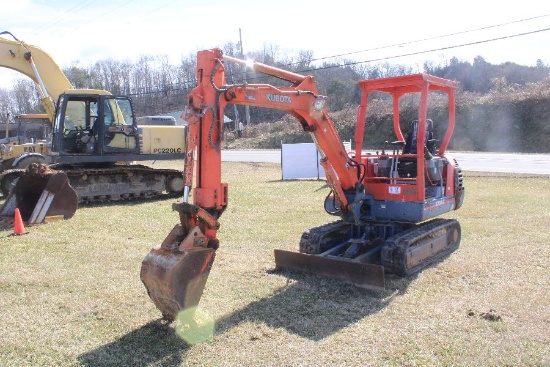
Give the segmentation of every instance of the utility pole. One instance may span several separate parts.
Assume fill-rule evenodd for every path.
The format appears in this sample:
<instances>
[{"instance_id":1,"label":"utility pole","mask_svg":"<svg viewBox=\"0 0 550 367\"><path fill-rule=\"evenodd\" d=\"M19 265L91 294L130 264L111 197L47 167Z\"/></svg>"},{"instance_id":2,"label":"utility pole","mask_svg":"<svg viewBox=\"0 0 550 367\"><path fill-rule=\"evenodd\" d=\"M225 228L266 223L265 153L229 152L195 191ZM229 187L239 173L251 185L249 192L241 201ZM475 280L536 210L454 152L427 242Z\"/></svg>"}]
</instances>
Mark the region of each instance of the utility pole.
<instances>
[{"instance_id":1,"label":"utility pole","mask_svg":"<svg viewBox=\"0 0 550 367\"><path fill-rule=\"evenodd\" d=\"M244 55L242 39L242 32L241 28L239 28L240 48L240 55L241 59L244 59ZM249 106L247 105L245 105L245 117L246 125L249 125L250 123L250 119ZM246 66L243 66L244 70L243 75L244 81L246 84Z\"/></svg>"},{"instance_id":2,"label":"utility pole","mask_svg":"<svg viewBox=\"0 0 550 367\"><path fill-rule=\"evenodd\" d=\"M7 117L5 121L5 138L7 139L9 138L9 125L10 116L10 112L7 112Z\"/></svg>"}]
</instances>

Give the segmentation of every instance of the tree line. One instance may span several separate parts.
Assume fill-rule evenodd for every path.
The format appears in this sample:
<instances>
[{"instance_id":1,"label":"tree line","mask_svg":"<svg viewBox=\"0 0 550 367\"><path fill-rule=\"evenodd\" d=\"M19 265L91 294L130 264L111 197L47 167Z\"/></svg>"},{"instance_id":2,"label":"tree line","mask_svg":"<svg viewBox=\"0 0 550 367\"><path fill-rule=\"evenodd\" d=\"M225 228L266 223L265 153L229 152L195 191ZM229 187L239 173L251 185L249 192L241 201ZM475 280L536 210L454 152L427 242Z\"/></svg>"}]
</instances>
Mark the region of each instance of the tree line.
<instances>
[{"instance_id":1,"label":"tree line","mask_svg":"<svg viewBox=\"0 0 550 367\"><path fill-rule=\"evenodd\" d=\"M133 98L136 116L160 115L183 110L188 92L196 85L196 54L190 54L175 65L170 63L167 55L142 55L136 63L128 60L102 60L88 66L82 65L77 61L62 70L75 88L105 89L114 94L128 95ZM314 76L320 93L328 96L328 111L338 111L360 103L360 90L356 84L360 80L409 74L419 72L406 65L386 63L356 63L346 59L316 60L312 51L304 50L293 52L282 51L277 45L265 45L263 49L245 54L246 58L294 72ZM460 88L456 101L475 99L493 103L495 96L507 91L508 101L497 101L501 104L517 105L518 97L537 84L545 85L550 73L550 67L539 60L534 68L509 62L497 65L486 62L483 57L477 56L472 63L454 57L444 63L425 62L423 66L423 72L459 82ZM0 115L3 120L8 112L13 116L18 114L42 111L36 90L31 80L22 78L15 82L12 90L0 90ZM235 84L245 82L281 85L281 81L272 77L258 76L238 65L227 63L226 76L228 83ZM254 124L279 121L286 112L276 110L251 107L250 112L250 122ZM226 115L233 121L244 118L244 107L240 106L225 110ZM240 58L239 44L227 43L223 48L225 54ZM474 102L470 107L472 111L480 109ZM457 110L462 111L458 104Z\"/></svg>"}]
</instances>

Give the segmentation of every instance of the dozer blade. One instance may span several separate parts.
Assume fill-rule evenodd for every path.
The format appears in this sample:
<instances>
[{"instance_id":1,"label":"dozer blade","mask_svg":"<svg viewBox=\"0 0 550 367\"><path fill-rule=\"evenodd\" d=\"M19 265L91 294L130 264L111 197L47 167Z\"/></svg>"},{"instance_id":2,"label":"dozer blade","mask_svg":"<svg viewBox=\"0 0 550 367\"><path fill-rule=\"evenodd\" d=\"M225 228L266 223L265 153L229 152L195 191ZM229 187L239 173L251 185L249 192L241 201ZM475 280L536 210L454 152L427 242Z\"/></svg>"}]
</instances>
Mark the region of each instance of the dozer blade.
<instances>
[{"instance_id":1,"label":"dozer blade","mask_svg":"<svg viewBox=\"0 0 550 367\"><path fill-rule=\"evenodd\" d=\"M75 215L77 207L78 199L76 191L71 187L67 175L62 171L58 171L50 170L48 165L32 163L27 169L25 173L21 176L0 210L0 215L5 216L14 216L15 208L19 208L22 219L30 224L36 224L44 222L49 218L61 218L68 219Z\"/></svg>"},{"instance_id":2,"label":"dozer blade","mask_svg":"<svg viewBox=\"0 0 550 367\"><path fill-rule=\"evenodd\" d=\"M345 282L350 283L362 288L376 290L385 290L385 285L384 268L379 265L358 262L350 260L345 260L332 257L300 253L278 249L274 250L276 268L293 270L318 275L341 280Z\"/></svg>"},{"instance_id":3,"label":"dozer blade","mask_svg":"<svg viewBox=\"0 0 550 367\"><path fill-rule=\"evenodd\" d=\"M176 319L178 312L198 306L215 257L215 249L198 246L183 248L179 246L183 239L181 226L177 225L162 244L153 248L142 262L140 277L150 297L165 319L172 321ZM201 235L196 232L192 231L189 237L201 238Z\"/></svg>"}]
</instances>

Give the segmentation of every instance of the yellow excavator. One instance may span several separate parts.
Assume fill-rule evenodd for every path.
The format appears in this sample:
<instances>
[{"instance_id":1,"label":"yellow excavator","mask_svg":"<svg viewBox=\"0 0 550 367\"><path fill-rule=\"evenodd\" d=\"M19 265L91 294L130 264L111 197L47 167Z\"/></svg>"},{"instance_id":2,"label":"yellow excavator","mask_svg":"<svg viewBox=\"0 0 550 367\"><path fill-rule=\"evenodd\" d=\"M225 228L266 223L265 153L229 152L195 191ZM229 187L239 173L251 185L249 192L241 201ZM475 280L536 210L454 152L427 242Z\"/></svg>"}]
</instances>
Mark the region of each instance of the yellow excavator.
<instances>
[{"instance_id":1,"label":"yellow excavator","mask_svg":"<svg viewBox=\"0 0 550 367\"><path fill-rule=\"evenodd\" d=\"M153 124L138 123L130 97L114 95L105 90L75 89L50 55L39 48L19 40L9 32L0 32L0 66L20 72L34 81L43 107L51 124L51 133L47 142L47 151L39 152L30 148L17 161L29 159L35 166L27 170L14 168L5 170L0 176L0 186L7 197L5 204L0 210L0 216L10 216L15 206L25 206L21 212L26 221L37 204L34 200L25 203L26 198L38 198L48 181L46 176L62 172L67 175L69 186L76 192L78 203L123 200L163 196L180 196L184 189L182 172L178 170L153 168L132 162L185 159L186 126L173 124L163 125L156 118ZM15 190L14 183L23 175L38 175L35 180L28 177L23 181L28 186ZM35 187L34 196L28 193L30 186ZM26 197L16 196L22 192L27 192ZM1 36L10 35L13 40ZM36 185L39 180L44 185ZM38 167L46 163L47 167Z\"/></svg>"}]
</instances>

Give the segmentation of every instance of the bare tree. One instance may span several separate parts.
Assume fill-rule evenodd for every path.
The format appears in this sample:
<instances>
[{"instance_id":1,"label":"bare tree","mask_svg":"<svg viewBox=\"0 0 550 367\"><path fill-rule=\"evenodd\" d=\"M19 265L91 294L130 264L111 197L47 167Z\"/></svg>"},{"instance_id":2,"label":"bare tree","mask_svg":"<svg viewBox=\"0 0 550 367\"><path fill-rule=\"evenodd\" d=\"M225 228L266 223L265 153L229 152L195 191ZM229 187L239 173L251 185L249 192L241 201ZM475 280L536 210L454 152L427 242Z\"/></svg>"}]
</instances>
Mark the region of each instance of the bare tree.
<instances>
[{"instance_id":1,"label":"bare tree","mask_svg":"<svg viewBox=\"0 0 550 367\"><path fill-rule=\"evenodd\" d=\"M75 88L90 88L90 72L85 68L79 65L79 63L75 62L70 67L63 70L63 72Z\"/></svg>"},{"instance_id":2,"label":"bare tree","mask_svg":"<svg viewBox=\"0 0 550 367\"><path fill-rule=\"evenodd\" d=\"M13 104L11 100L11 91L6 90L4 89L0 89L0 123L4 123L6 121L8 114L14 113L12 111L12 106Z\"/></svg>"},{"instance_id":3,"label":"bare tree","mask_svg":"<svg viewBox=\"0 0 550 367\"><path fill-rule=\"evenodd\" d=\"M36 88L34 84L31 80L17 79L14 84L13 94L14 110L15 114L28 113L32 113L42 111Z\"/></svg>"}]
</instances>

